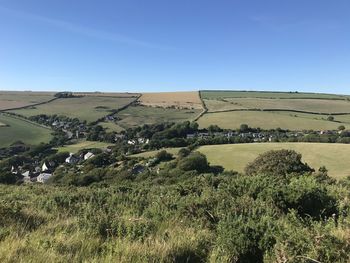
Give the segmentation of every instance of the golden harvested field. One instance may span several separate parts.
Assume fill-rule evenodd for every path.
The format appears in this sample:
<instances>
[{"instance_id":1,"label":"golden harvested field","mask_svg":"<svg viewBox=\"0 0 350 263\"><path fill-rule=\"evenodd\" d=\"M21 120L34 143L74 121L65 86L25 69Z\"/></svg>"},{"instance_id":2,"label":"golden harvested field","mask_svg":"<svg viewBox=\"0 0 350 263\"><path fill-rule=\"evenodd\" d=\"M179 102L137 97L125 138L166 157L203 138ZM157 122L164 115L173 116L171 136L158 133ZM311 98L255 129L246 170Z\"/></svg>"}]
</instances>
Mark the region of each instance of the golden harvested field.
<instances>
[{"instance_id":1,"label":"golden harvested field","mask_svg":"<svg viewBox=\"0 0 350 263\"><path fill-rule=\"evenodd\" d=\"M174 106L177 108L198 109L202 109L202 104L199 96L199 92L193 91L195 92L170 92L148 93L143 93L140 99L140 104L148 106L159 106L164 108Z\"/></svg>"},{"instance_id":2,"label":"golden harvested field","mask_svg":"<svg viewBox=\"0 0 350 263\"><path fill-rule=\"evenodd\" d=\"M54 98L54 96L53 98L54 93L48 92L26 92L6 91L0 91L0 110L3 110L16 108L28 106L39 103L45 102L50 100Z\"/></svg>"},{"instance_id":3,"label":"golden harvested field","mask_svg":"<svg viewBox=\"0 0 350 263\"><path fill-rule=\"evenodd\" d=\"M350 164L349 160L350 150L350 145L344 144L311 143L310 143L254 143L250 144L237 144L201 146L198 150L199 151L207 156L209 162L213 165L220 165L229 170L234 170L239 172L243 172L246 165L253 160L260 154L270 150L274 150L287 149L294 150L302 154L304 163L305 161L313 168L317 170L319 167L324 166L329 170L329 175L338 179L350 176Z\"/></svg>"},{"instance_id":4,"label":"golden harvested field","mask_svg":"<svg viewBox=\"0 0 350 263\"><path fill-rule=\"evenodd\" d=\"M114 92L116 93L110 92L107 93L103 92L75 92L74 95L79 96L89 96L106 97L131 97L135 98L139 96L141 95L137 93L127 93L129 92L124 93Z\"/></svg>"},{"instance_id":5,"label":"golden harvested field","mask_svg":"<svg viewBox=\"0 0 350 263\"><path fill-rule=\"evenodd\" d=\"M344 125L346 128L350 128L349 122L341 122L341 120L345 120L350 117L339 116L335 116L335 120L340 122L331 122L320 118L326 118L326 115L306 114L302 114L290 112L274 112L252 111L234 111L230 112L207 113L197 121L201 128L206 128L212 125L217 125L222 128L229 129L235 129L239 128L241 124L247 124L251 127L257 128L268 129L280 128L292 130L336 130L340 125Z\"/></svg>"}]
</instances>

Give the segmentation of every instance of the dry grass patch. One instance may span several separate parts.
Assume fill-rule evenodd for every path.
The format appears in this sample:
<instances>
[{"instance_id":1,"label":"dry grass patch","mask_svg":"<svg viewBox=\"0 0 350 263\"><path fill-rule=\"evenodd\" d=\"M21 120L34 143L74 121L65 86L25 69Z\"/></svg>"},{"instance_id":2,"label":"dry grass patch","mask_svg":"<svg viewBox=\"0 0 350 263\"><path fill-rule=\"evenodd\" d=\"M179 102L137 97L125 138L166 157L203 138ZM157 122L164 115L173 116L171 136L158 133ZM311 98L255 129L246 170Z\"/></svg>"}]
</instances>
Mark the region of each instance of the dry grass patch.
<instances>
[{"instance_id":1,"label":"dry grass patch","mask_svg":"<svg viewBox=\"0 0 350 263\"><path fill-rule=\"evenodd\" d=\"M0 110L3 110L16 108L28 106L39 103L45 102L50 100L54 98L54 96L53 98L54 93L46 92L27 92L5 91L1 91L0 94Z\"/></svg>"},{"instance_id":2,"label":"dry grass patch","mask_svg":"<svg viewBox=\"0 0 350 263\"><path fill-rule=\"evenodd\" d=\"M143 105L156 107L155 106L165 107L163 108L171 107L192 109L202 109L201 101L198 92L161 92L159 93L145 93L141 95L140 102Z\"/></svg>"}]
</instances>

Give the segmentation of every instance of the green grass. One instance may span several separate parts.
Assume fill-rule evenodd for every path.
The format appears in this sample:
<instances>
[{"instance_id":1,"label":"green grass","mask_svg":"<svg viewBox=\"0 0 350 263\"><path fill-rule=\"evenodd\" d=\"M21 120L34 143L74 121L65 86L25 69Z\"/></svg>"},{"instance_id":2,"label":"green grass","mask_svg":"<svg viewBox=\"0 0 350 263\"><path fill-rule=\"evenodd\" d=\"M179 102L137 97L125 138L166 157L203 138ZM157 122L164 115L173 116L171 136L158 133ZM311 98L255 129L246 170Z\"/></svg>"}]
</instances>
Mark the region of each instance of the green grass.
<instances>
[{"instance_id":1,"label":"green grass","mask_svg":"<svg viewBox=\"0 0 350 263\"><path fill-rule=\"evenodd\" d=\"M234 98L249 98L247 97L254 98L303 98L338 99L345 99L350 98L350 96L344 95L329 94L311 93L306 93L284 92L272 92L250 91L201 91L201 97L204 99L211 99Z\"/></svg>"},{"instance_id":2,"label":"green grass","mask_svg":"<svg viewBox=\"0 0 350 263\"><path fill-rule=\"evenodd\" d=\"M188 120L193 120L197 116L198 116L201 110L195 110L171 109L151 107L141 106L132 106L118 113L117 116L122 119L116 123L124 128L140 126L146 124L152 124L164 122L180 122Z\"/></svg>"},{"instance_id":3,"label":"green grass","mask_svg":"<svg viewBox=\"0 0 350 263\"><path fill-rule=\"evenodd\" d=\"M19 140L31 145L35 145L44 142L49 142L51 138L51 130L39 126L24 120L18 118L14 118L0 113L0 122L9 126L5 127L0 127L0 148L8 146L14 142Z\"/></svg>"},{"instance_id":4,"label":"green grass","mask_svg":"<svg viewBox=\"0 0 350 263\"><path fill-rule=\"evenodd\" d=\"M247 124L251 127L267 129L280 128L294 130L328 130L337 129L340 125L344 125L345 127L350 128L349 122L350 117L339 116L335 116L335 120L340 122L332 122L325 120L328 117L324 115L304 114L289 112L273 112L251 111L234 111L230 112L208 113L201 117L198 121L201 128L205 128L210 125L215 124L226 129L238 129L242 123ZM341 122L343 120L348 122Z\"/></svg>"},{"instance_id":5,"label":"green grass","mask_svg":"<svg viewBox=\"0 0 350 263\"><path fill-rule=\"evenodd\" d=\"M176 156L181 148L182 147L175 147L173 148L169 148L157 150L144 152L142 153L131 155L129 156L132 157L139 157L148 158L153 157L159 152L163 150L165 150L169 153L174 154L172 155Z\"/></svg>"},{"instance_id":6,"label":"green grass","mask_svg":"<svg viewBox=\"0 0 350 263\"><path fill-rule=\"evenodd\" d=\"M108 143L92 141L88 141L82 140L83 141L79 141L76 143L71 145L67 145L62 147L57 148L58 152L65 152L76 153L83 149L88 149L97 148L102 149L107 147L113 144Z\"/></svg>"},{"instance_id":7,"label":"green grass","mask_svg":"<svg viewBox=\"0 0 350 263\"><path fill-rule=\"evenodd\" d=\"M202 146L197 150L206 155L210 163L214 165L221 165L227 169L242 172L247 164L255 159L260 154L270 150L289 149L297 151L303 155L303 160L316 170L323 165L329 170L329 175L338 179L350 176L350 164L349 160L350 152L350 145L344 144L307 143L256 143L252 144L236 144L220 145Z\"/></svg>"},{"instance_id":8,"label":"green grass","mask_svg":"<svg viewBox=\"0 0 350 263\"><path fill-rule=\"evenodd\" d=\"M118 123L112 122L99 122L101 123L97 123L104 128L109 132L120 132L124 130L125 129L117 124Z\"/></svg>"},{"instance_id":9,"label":"green grass","mask_svg":"<svg viewBox=\"0 0 350 263\"><path fill-rule=\"evenodd\" d=\"M109 114L111 111L122 107L134 100L135 98L128 97L124 98L105 97L91 96L86 96L83 97L59 99L47 104L42 105L19 110L15 110L11 112L13 112L27 117L42 114L52 115L55 114L60 115L64 115L69 117L76 118L90 122L94 121Z\"/></svg>"},{"instance_id":10,"label":"green grass","mask_svg":"<svg viewBox=\"0 0 350 263\"><path fill-rule=\"evenodd\" d=\"M311 112L320 113L325 113L329 114L334 113L350 113L350 101L346 100L336 100L314 99L271 99L249 98L233 98L225 99L225 101L219 100L205 100L206 106L210 112L235 109L275 109L294 110Z\"/></svg>"}]
</instances>

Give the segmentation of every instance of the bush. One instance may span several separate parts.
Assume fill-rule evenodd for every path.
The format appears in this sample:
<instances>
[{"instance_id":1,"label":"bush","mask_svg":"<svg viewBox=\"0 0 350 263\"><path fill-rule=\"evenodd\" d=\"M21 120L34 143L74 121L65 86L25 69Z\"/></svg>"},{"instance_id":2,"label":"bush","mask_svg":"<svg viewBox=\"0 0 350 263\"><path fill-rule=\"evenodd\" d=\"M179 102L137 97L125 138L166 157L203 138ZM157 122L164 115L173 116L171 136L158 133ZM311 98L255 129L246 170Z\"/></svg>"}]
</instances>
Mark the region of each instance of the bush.
<instances>
[{"instance_id":1,"label":"bush","mask_svg":"<svg viewBox=\"0 0 350 263\"><path fill-rule=\"evenodd\" d=\"M275 151L273 150L262 154L259 156L252 162L247 165L244 172L248 175L265 174L281 176L284 176L295 173L300 174L313 172L314 170L305 163L301 161L302 155L294 151L290 150L279 150Z\"/></svg>"},{"instance_id":2,"label":"bush","mask_svg":"<svg viewBox=\"0 0 350 263\"><path fill-rule=\"evenodd\" d=\"M198 152L193 152L195 153L192 153L186 157L178 161L178 168L184 171L190 171L194 170L200 173L208 171L209 167L209 164L207 160L206 156Z\"/></svg>"}]
</instances>

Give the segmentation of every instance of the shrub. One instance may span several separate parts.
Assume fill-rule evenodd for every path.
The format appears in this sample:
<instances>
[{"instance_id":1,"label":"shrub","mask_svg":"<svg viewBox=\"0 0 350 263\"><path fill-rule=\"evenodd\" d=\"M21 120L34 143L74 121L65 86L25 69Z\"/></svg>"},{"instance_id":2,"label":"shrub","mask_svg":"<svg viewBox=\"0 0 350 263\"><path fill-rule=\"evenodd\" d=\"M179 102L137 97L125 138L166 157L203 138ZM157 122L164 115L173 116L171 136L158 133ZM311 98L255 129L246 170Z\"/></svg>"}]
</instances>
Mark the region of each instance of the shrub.
<instances>
[{"instance_id":1,"label":"shrub","mask_svg":"<svg viewBox=\"0 0 350 263\"><path fill-rule=\"evenodd\" d=\"M204 172L208 171L209 167L209 164L207 160L206 156L198 152L193 152L195 153L192 153L186 157L178 161L178 168L185 171L190 171L194 170L198 172Z\"/></svg>"},{"instance_id":2,"label":"shrub","mask_svg":"<svg viewBox=\"0 0 350 263\"><path fill-rule=\"evenodd\" d=\"M244 172L248 175L263 174L267 174L280 176L284 176L295 173L300 174L313 172L314 170L305 163L301 161L302 155L294 151L290 150L279 150L275 151L273 150L262 154L259 156L252 162L247 165Z\"/></svg>"}]
</instances>

